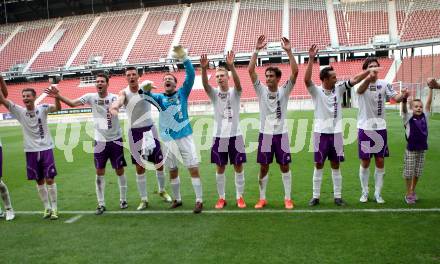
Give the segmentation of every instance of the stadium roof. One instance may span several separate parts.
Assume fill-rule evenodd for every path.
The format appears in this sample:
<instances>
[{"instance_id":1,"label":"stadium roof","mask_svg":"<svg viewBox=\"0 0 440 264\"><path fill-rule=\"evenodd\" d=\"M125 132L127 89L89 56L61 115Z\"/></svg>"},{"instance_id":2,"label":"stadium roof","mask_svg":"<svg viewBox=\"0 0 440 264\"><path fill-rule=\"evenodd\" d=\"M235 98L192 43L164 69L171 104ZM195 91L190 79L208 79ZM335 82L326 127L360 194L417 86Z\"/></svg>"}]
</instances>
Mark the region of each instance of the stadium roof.
<instances>
[{"instance_id":1,"label":"stadium roof","mask_svg":"<svg viewBox=\"0 0 440 264\"><path fill-rule=\"evenodd\" d=\"M0 9L1 19L0 24L11 23L44 19L96 13L140 8L144 7L199 2L203 2L203 0L0 0Z\"/></svg>"}]
</instances>

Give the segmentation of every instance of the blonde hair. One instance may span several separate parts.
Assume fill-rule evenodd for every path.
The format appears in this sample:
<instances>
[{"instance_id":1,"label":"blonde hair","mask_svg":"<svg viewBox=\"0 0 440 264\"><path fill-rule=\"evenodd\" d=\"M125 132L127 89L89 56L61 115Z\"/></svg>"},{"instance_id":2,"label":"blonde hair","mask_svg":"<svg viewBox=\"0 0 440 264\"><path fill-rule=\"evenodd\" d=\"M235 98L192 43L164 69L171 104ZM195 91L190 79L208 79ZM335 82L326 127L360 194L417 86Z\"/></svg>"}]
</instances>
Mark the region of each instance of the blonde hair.
<instances>
[{"instance_id":1,"label":"blonde hair","mask_svg":"<svg viewBox=\"0 0 440 264\"><path fill-rule=\"evenodd\" d=\"M223 67L217 67L216 70L216 72L222 71L225 72L229 77L229 73L227 69Z\"/></svg>"}]
</instances>

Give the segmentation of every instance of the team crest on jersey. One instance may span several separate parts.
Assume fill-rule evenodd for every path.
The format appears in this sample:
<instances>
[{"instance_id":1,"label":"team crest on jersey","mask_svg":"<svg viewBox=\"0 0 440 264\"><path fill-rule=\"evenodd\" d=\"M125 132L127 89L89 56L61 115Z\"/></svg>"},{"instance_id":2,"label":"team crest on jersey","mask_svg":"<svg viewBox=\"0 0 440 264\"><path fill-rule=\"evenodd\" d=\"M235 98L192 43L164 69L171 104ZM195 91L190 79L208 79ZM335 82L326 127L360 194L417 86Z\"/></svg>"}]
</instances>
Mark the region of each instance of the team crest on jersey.
<instances>
[{"instance_id":1,"label":"team crest on jersey","mask_svg":"<svg viewBox=\"0 0 440 264\"><path fill-rule=\"evenodd\" d=\"M228 95L227 93L218 93L218 97L222 100L223 100L227 99Z\"/></svg>"},{"instance_id":2,"label":"team crest on jersey","mask_svg":"<svg viewBox=\"0 0 440 264\"><path fill-rule=\"evenodd\" d=\"M382 85L377 85L377 88L378 90L382 88Z\"/></svg>"},{"instance_id":3,"label":"team crest on jersey","mask_svg":"<svg viewBox=\"0 0 440 264\"><path fill-rule=\"evenodd\" d=\"M274 100L278 97L277 96L272 94L268 94L268 99L270 100Z\"/></svg>"},{"instance_id":4,"label":"team crest on jersey","mask_svg":"<svg viewBox=\"0 0 440 264\"><path fill-rule=\"evenodd\" d=\"M34 112L26 112L26 116L30 118L34 118L36 115L36 113Z\"/></svg>"}]
</instances>

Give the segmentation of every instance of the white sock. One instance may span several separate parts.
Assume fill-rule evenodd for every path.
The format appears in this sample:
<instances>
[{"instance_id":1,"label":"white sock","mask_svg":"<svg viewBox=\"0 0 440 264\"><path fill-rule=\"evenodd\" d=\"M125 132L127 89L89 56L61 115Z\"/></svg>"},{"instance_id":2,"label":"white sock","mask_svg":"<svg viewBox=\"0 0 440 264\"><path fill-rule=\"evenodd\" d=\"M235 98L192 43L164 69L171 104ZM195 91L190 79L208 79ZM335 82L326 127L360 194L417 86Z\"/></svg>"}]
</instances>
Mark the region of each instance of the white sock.
<instances>
[{"instance_id":1,"label":"white sock","mask_svg":"<svg viewBox=\"0 0 440 264\"><path fill-rule=\"evenodd\" d=\"M57 210L57 187L56 183L51 184L53 185L47 185L47 189L49 196L52 210Z\"/></svg>"},{"instance_id":2,"label":"white sock","mask_svg":"<svg viewBox=\"0 0 440 264\"><path fill-rule=\"evenodd\" d=\"M139 194L142 201L148 201L146 177L145 174L137 174L136 172L136 181Z\"/></svg>"},{"instance_id":3,"label":"white sock","mask_svg":"<svg viewBox=\"0 0 440 264\"><path fill-rule=\"evenodd\" d=\"M11 201L8 189L5 183L0 179L0 191L1 197L3 201L5 209L10 209L12 208Z\"/></svg>"},{"instance_id":4,"label":"white sock","mask_svg":"<svg viewBox=\"0 0 440 264\"><path fill-rule=\"evenodd\" d=\"M156 170L156 173L158 185L159 192L161 192L165 191L165 178L164 171L160 171Z\"/></svg>"},{"instance_id":5,"label":"white sock","mask_svg":"<svg viewBox=\"0 0 440 264\"><path fill-rule=\"evenodd\" d=\"M225 174L220 174L216 173L216 178L217 188L218 194L221 199L225 199Z\"/></svg>"},{"instance_id":6,"label":"white sock","mask_svg":"<svg viewBox=\"0 0 440 264\"><path fill-rule=\"evenodd\" d=\"M120 176L118 176L118 180L120 192L120 201L126 201L127 187L127 183L125 175L124 174Z\"/></svg>"},{"instance_id":7,"label":"white sock","mask_svg":"<svg viewBox=\"0 0 440 264\"><path fill-rule=\"evenodd\" d=\"M332 176L333 184L334 198L341 198L342 196L342 176L340 170L341 169L332 169Z\"/></svg>"},{"instance_id":8,"label":"white sock","mask_svg":"<svg viewBox=\"0 0 440 264\"><path fill-rule=\"evenodd\" d=\"M359 176L361 184L362 192L363 193L367 193L369 192L368 183L369 179L369 175L370 171L369 170L369 166L368 168L364 168L361 166L360 165L359 172Z\"/></svg>"},{"instance_id":9,"label":"white sock","mask_svg":"<svg viewBox=\"0 0 440 264\"><path fill-rule=\"evenodd\" d=\"M260 199L264 199L265 201L266 197L266 190L268 179L268 175L264 176L264 177L259 179L259 187L260 195Z\"/></svg>"},{"instance_id":10,"label":"white sock","mask_svg":"<svg viewBox=\"0 0 440 264\"><path fill-rule=\"evenodd\" d=\"M37 189L41 200L43 203L45 209L49 209L51 208L49 202L48 196L48 192L45 184L41 184L43 185L37 185Z\"/></svg>"},{"instance_id":11,"label":"white sock","mask_svg":"<svg viewBox=\"0 0 440 264\"><path fill-rule=\"evenodd\" d=\"M181 201L180 186L180 178L178 175L176 178L172 179L170 179L170 185L171 185L174 197L174 199L178 201L179 202Z\"/></svg>"},{"instance_id":12,"label":"white sock","mask_svg":"<svg viewBox=\"0 0 440 264\"><path fill-rule=\"evenodd\" d=\"M104 194L105 192L105 177L96 175L96 177L95 186L98 203L99 206L105 206L105 198Z\"/></svg>"},{"instance_id":13,"label":"white sock","mask_svg":"<svg viewBox=\"0 0 440 264\"><path fill-rule=\"evenodd\" d=\"M322 180L323 173L323 169L317 169L315 166L313 176L313 198L315 198L319 199L320 197L320 192Z\"/></svg>"},{"instance_id":14,"label":"white sock","mask_svg":"<svg viewBox=\"0 0 440 264\"><path fill-rule=\"evenodd\" d=\"M386 171L382 168L377 168L376 166L375 171L375 175L374 173L375 181L375 195L381 196L381 192L383 185L383 180L385 172Z\"/></svg>"},{"instance_id":15,"label":"white sock","mask_svg":"<svg viewBox=\"0 0 440 264\"><path fill-rule=\"evenodd\" d=\"M244 170L243 171L239 173L235 172L235 178L236 194L236 198L238 199L243 196L245 183Z\"/></svg>"},{"instance_id":16,"label":"white sock","mask_svg":"<svg viewBox=\"0 0 440 264\"><path fill-rule=\"evenodd\" d=\"M284 173L282 173L282 179L284 187L285 195L285 199L291 200L291 193L292 177L290 169L288 172Z\"/></svg>"},{"instance_id":17,"label":"white sock","mask_svg":"<svg viewBox=\"0 0 440 264\"><path fill-rule=\"evenodd\" d=\"M199 177L197 178L191 177L192 184L196 195L196 202L203 202L202 199L202 188L201 181Z\"/></svg>"}]
</instances>

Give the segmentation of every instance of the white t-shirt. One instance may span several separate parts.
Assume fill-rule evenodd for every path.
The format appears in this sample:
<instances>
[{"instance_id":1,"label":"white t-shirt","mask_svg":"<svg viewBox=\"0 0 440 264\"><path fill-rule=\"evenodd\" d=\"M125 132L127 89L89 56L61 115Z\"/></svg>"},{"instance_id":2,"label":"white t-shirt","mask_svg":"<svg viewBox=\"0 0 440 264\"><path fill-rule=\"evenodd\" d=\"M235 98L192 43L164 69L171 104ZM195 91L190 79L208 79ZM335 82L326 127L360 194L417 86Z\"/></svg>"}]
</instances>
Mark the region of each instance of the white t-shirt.
<instances>
[{"instance_id":1,"label":"white t-shirt","mask_svg":"<svg viewBox=\"0 0 440 264\"><path fill-rule=\"evenodd\" d=\"M47 118L49 111L50 105L46 104L42 104L37 106L34 110L30 111L23 107L15 104L11 102L9 109L11 113L15 115L15 116L22 126L23 133L24 139L24 152L35 152L42 151L55 148L49 131L47 123Z\"/></svg>"},{"instance_id":2,"label":"white t-shirt","mask_svg":"<svg viewBox=\"0 0 440 264\"><path fill-rule=\"evenodd\" d=\"M133 93L128 86L124 90L126 99L124 103L126 110L128 120L129 128L137 128L149 126L154 125L151 117L151 104L142 98L141 97L138 92Z\"/></svg>"},{"instance_id":3,"label":"white t-shirt","mask_svg":"<svg viewBox=\"0 0 440 264\"><path fill-rule=\"evenodd\" d=\"M321 86L317 86L313 84L307 88L312 97L315 106L314 115L314 132L330 134L342 132L342 105L343 95L346 90L351 87L348 81L344 81L336 84L334 90L326 90Z\"/></svg>"},{"instance_id":4,"label":"white t-shirt","mask_svg":"<svg viewBox=\"0 0 440 264\"><path fill-rule=\"evenodd\" d=\"M234 88L230 88L227 92L223 92L217 88L213 88L208 95L211 100L213 104L214 110L214 125L213 136L216 137L227 138L237 136L242 134L239 124L240 102L241 93Z\"/></svg>"},{"instance_id":5,"label":"white t-shirt","mask_svg":"<svg viewBox=\"0 0 440 264\"><path fill-rule=\"evenodd\" d=\"M286 114L289 97L294 85L289 79L284 85L278 88L277 92L273 92L269 91L268 87L264 85L258 80L253 85L257 95L259 99L260 119L260 133L276 135L278 134L282 134L287 132L287 125L285 121Z\"/></svg>"},{"instance_id":6,"label":"white t-shirt","mask_svg":"<svg viewBox=\"0 0 440 264\"><path fill-rule=\"evenodd\" d=\"M358 102L359 106L357 128L365 130L381 130L386 129L385 112L385 105L386 97L394 97L397 93L390 84L383 80L378 80L374 83L370 83L366 91L362 94L358 94Z\"/></svg>"},{"instance_id":7,"label":"white t-shirt","mask_svg":"<svg viewBox=\"0 0 440 264\"><path fill-rule=\"evenodd\" d=\"M105 98L100 98L98 93L88 93L79 98L82 104L91 106L94 119L95 129L95 134L94 139L97 141L106 142L115 140L121 138L122 134L118 118L118 116L111 116L109 110L113 102L117 100L117 96L113 94L109 93Z\"/></svg>"}]
</instances>

